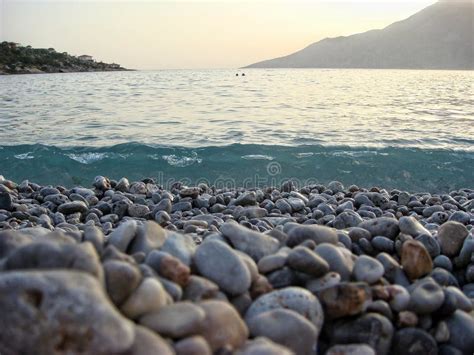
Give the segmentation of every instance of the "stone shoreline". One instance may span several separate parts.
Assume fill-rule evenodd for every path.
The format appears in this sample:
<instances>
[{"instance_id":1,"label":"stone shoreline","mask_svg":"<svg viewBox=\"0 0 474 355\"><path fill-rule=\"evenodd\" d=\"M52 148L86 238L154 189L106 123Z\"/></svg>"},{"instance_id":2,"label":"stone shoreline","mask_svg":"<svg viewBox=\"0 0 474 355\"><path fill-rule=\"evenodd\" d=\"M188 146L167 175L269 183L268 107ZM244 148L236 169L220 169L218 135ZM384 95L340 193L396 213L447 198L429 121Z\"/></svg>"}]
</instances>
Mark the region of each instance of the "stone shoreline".
<instances>
[{"instance_id":1,"label":"stone shoreline","mask_svg":"<svg viewBox=\"0 0 474 355\"><path fill-rule=\"evenodd\" d=\"M148 179L131 183L125 177L116 182L98 175L91 188L42 186L26 181L17 184L0 176L0 354L36 353L138 354L473 354L474 347L474 189L463 189L440 195L374 188L344 187L340 182L296 188L290 180L277 188L220 191L205 185L189 187L176 183L167 192Z\"/></svg>"}]
</instances>

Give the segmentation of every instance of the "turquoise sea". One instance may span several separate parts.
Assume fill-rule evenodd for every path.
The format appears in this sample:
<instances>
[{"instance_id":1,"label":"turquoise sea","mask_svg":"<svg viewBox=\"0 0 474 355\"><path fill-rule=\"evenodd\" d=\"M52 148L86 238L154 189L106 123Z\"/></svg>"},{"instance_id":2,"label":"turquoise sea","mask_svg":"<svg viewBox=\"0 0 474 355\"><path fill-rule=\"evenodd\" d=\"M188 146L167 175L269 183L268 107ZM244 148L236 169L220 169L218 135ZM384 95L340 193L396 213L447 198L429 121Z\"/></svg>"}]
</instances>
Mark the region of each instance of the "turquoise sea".
<instances>
[{"instance_id":1,"label":"turquoise sea","mask_svg":"<svg viewBox=\"0 0 474 355\"><path fill-rule=\"evenodd\" d=\"M300 69L283 70L245 69L245 76L235 76L243 70L176 70L0 76L0 176L20 182L25 179L42 184L89 185L95 175L105 175L116 179L126 175L131 180L151 177L164 186L183 178L188 185L204 182L220 187L277 185L287 178L294 178L299 184L324 183L335 180L367 187L374 185L413 191L445 191L463 187L474 188L474 71L456 71Z\"/></svg>"}]
</instances>

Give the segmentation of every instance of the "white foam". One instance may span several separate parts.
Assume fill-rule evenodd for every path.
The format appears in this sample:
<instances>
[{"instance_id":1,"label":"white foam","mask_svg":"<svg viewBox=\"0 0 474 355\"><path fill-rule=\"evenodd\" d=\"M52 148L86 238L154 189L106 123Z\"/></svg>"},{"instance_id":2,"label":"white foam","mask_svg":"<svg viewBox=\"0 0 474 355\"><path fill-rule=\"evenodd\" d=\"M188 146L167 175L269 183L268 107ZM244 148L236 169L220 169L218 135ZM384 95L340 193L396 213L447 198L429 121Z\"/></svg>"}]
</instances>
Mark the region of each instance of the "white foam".
<instances>
[{"instance_id":1,"label":"white foam","mask_svg":"<svg viewBox=\"0 0 474 355\"><path fill-rule=\"evenodd\" d=\"M270 161L274 159L275 158L267 155L260 155L256 154L258 155L245 155L240 157L246 160L270 160Z\"/></svg>"},{"instance_id":2,"label":"white foam","mask_svg":"<svg viewBox=\"0 0 474 355\"><path fill-rule=\"evenodd\" d=\"M82 164L89 164L102 160L107 157L107 153L95 153L92 152L88 153L74 154L72 153L67 155L70 159L74 160Z\"/></svg>"},{"instance_id":3,"label":"white foam","mask_svg":"<svg viewBox=\"0 0 474 355\"><path fill-rule=\"evenodd\" d=\"M195 154L189 157L187 156L167 155L163 155L162 157L169 165L179 167L184 167L192 165L196 163L199 164L202 162L202 159L197 156L197 154Z\"/></svg>"},{"instance_id":4,"label":"white foam","mask_svg":"<svg viewBox=\"0 0 474 355\"><path fill-rule=\"evenodd\" d=\"M29 154L32 154L32 152L28 152L26 153L15 155L14 156L15 158L21 160L34 159L34 156Z\"/></svg>"}]
</instances>

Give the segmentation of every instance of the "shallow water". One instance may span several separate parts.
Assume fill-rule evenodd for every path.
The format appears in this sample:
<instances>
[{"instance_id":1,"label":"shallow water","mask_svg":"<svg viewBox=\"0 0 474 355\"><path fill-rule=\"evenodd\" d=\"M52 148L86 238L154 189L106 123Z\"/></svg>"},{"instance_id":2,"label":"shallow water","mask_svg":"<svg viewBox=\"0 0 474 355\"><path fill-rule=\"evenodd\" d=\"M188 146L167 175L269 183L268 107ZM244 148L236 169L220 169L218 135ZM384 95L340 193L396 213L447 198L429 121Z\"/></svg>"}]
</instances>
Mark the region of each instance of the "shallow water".
<instances>
[{"instance_id":1,"label":"shallow water","mask_svg":"<svg viewBox=\"0 0 474 355\"><path fill-rule=\"evenodd\" d=\"M235 77L235 70L225 70L86 73L9 76L0 77L0 174L11 179L70 185L79 183L88 184L96 174L105 174L115 178L126 176L137 179L150 176L167 183L169 179L188 178L191 184L202 178L214 184L233 179L233 184L270 185L289 177L296 177L303 183L310 181L325 182L335 179L364 186L377 185L413 190L439 191L462 187L474 187L474 120L473 71L357 70L310 69L271 70L245 70L246 76Z\"/></svg>"}]
</instances>

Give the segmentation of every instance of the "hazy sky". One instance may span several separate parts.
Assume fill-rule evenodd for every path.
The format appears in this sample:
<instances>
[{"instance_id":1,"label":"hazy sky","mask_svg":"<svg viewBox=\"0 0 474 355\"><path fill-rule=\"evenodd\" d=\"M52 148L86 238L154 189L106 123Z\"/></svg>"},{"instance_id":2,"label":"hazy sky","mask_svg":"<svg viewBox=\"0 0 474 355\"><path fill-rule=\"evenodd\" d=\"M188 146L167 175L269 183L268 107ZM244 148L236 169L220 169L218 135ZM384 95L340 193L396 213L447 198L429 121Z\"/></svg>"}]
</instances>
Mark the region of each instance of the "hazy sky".
<instances>
[{"instance_id":1,"label":"hazy sky","mask_svg":"<svg viewBox=\"0 0 474 355\"><path fill-rule=\"evenodd\" d=\"M209 1L190 0L158 1L71 0L67 1L35 0L0 0L0 41L9 40L36 47L50 47L76 55L89 54L100 60L119 63L129 68L144 69L177 68L230 68L243 66L258 61L288 54L323 38L351 34L377 28L382 28L391 23L405 18L435 2L435 0L359 0L343 1L331 0L323 1L271 0L237 1L233 0Z\"/></svg>"}]
</instances>

